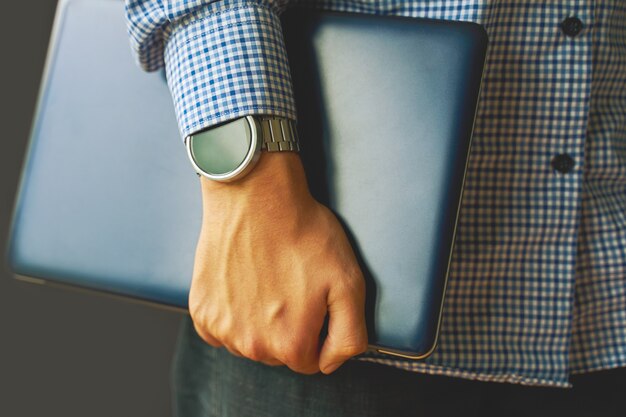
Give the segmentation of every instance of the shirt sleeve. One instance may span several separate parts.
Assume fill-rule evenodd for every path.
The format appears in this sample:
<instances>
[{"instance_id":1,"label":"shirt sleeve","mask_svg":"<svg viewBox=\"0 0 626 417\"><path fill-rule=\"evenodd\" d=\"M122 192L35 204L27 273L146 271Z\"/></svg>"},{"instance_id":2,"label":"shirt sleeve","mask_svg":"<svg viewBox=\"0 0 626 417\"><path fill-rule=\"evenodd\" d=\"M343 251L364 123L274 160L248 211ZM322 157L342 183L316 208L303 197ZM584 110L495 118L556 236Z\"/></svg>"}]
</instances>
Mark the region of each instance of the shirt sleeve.
<instances>
[{"instance_id":1,"label":"shirt sleeve","mask_svg":"<svg viewBox=\"0 0 626 417\"><path fill-rule=\"evenodd\" d=\"M131 45L138 63L145 71L153 71L165 67L168 84L174 103L178 124L182 137L228 120L251 114L267 114L297 120L290 73L279 16L285 6L285 0L126 0L126 15Z\"/></svg>"}]
</instances>

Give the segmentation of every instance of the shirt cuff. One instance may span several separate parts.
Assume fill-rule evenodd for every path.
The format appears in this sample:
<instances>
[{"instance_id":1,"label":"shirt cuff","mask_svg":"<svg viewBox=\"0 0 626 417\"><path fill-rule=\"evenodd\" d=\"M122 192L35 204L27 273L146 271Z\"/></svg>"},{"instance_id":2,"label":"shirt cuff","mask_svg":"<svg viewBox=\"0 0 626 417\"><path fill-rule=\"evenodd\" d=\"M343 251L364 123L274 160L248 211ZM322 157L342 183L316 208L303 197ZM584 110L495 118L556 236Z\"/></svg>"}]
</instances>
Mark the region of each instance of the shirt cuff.
<instances>
[{"instance_id":1,"label":"shirt cuff","mask_svg":"<svg viewBox=\"0 0 626 417\"><path fill-rule=\"evenodd\" d=\"M221 2L224 6L218 10L205 10L191 16L170 29L167 37L164 56L168 84L174 101L177 118L182 137L228 120L252 114L267 114L297 120L297 115L290 73L280 20L276 11L267 6L241 2L237 4Z\"/></svg>"}]
</instances>

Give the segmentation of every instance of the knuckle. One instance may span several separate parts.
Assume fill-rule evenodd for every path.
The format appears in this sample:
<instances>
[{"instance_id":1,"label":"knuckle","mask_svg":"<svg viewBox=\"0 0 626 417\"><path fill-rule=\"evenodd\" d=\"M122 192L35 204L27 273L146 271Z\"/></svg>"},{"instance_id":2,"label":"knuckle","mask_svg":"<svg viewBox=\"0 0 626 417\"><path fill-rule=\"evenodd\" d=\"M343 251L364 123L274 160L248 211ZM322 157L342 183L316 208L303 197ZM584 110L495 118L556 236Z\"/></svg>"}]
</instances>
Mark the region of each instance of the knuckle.
<instances>
[{"instance_id":1,"label":"knuckle","mask_svg":"<svg viewBox=\"0 0 626 417\"><path fill-rule=\"evenodd\" d=\"M351 278L343 276L342 279L335 280L333 284L332 290L335 294L337 300L342 300L350 304L359 306L365 302L366 285L364 279L358 278Z\"/></svg>"},{"instance_id":2,"label":"knuckle","mask_svg":"<svg viewBox=\"0 0 626 417\"><path fill-rule=\"evenodd\" d=\"M203 315L198 313L197 311L190 313L193 325L197 333L200 334L205 333L205 327L204 323L205 323Z\"/></svg>"},{"instance_id":3,"label":"knuckle","mask_svg":"<svg viewBox=\"0 0 626 417\"><path fill-rule=\"evenodd\" d=\"M288 346L283 346L278 349L275 356L283 363L291 369L298 368L301 360L301 356L297 350L292 346L286 345Z\"/></svg>"},{"instance_id":4,"label":"knuckle","mask_svg":"<svg viewBox=\"0 0 626 417\"><path fill-rule=\"evenodd\" d=\"M196 302L192 302L190 298L189 303L189 313L194 323L199 322L203 314L202 313L202 309L201 304Z\"/></svg>"},{"instance_id":5,"label":"knuckle","mask_svg":"<svg viewBox=\"0 0 626 417\"><path fill-rule=\"evenodd\" d=\"M232 355L238 357L243 357L239 350L228 344L223 344L224 348Z\"/></svg>"},{"instance_id":6,"label":"knuckle","mask_svg":"<svg viewBox=\"0 0 626 417\"><path fill-rule=\"evenodd\" d=\"M295 372L307 375L311 375L316 373L320 371L319 366L317 362L309 361L301 361L294 365L288 365L289 368Z\"/></svg>"},{"instance_id":7,"label":"knuckle","mask_svg":"<svg viewBox=\"0 0 626 417\"><path fill-rule=\"evenodd\" d=\"M317 373L320 372L319 365L316 363L310 363L300 368L294 371L307 375L312 375Z\"/></svg>"},{"instance_id":8,"label":"knuckle","mask_svg":"<svg viewBox=\"0 0 626 417\"><path fill-rule=\"evenodd\" d=\"M240 344L238 351L239 350L243 356L253 361L260 362L266 359L265 350L259 340L253 338L249 338Z\"/></svg>"},{"instance_id":9,"label":"knuckle","mask_svg":"<svg viewBox=\"0 0 626 417\"><path fill-rule=\"evenodd\" d=\"M210 345L215 347L219 347L219 345L218 341L214 338L205 330L194 322L193 321L193 325L196 332L199 337L206 343Z\"/></svg>"},{"instance_id":10,"label":"knuckle","mask_svg":"<svg viewBox=\"0 0 626 417\"><path fill-rule=\"evenodd\" d=\"M210 344L215 345L215 341L223 343L227 340L229 333L229 320L219 314L215 314L215 310L204 306L190 311L192 321L197 333L206 341L209 339L215 340L213 343L207 342Z\"/></svg>"},{"instance_id":11,"label":"knuckle","mask_svg":"<svg viewBox=\"0 0 626 417\"><path fill-rule=\"evenodd\" d=\"M192 307L190 304L189 312L192 320L196 326L201 328L206 331L210 330L212 326L210 326L216 319L210 308L205 304L199 304Z\"/></svg>"},{"instance_id":12,"label":"knuckle","mask_svg":"<svg viewBox=\"0 0 626 417\"><path fill-rule=\"evenodd\" d=\"M304 343L299 344L293 344L285 345L279 348L275 355L279 360L293 371L304 374L313 374L319 372L319 367L317 359L314 355L310 354L310 348Z\"/></svg>"},{"instance_id":13,"label":"knuckle","mask_svg":"<svg viewBox=\"0 0 626 417\"><path fill-rule=\"evenodd\" d=\"M355 296L364 296L366 288L365 281L363 277L360 273L356 276L352 276L350 279L346 279L341 281L343 290L348 293Z\"/></svg>"},{"instance_id":14,"label":"knuckle","mask_svg":"<svg viewBox=\"0 0 626 417\"><path fill-rule=\"evenodd\" d=\"M194 292L190 292L188 299L188 309L191 316L193 318L197 317L202 315L206 304L200 296L194 294Z\"/></svg>"},{"instance_id":15,"label":"knuckle","mask_svg":"<svg viewBox=\"0 0 626 417\"><path fill-rule=\"evenodd\" d=\"M276 359L266 359L261 361L264 364L268 366L280 366L284 365L283 363Z\"/></svg>"}]
</instances>

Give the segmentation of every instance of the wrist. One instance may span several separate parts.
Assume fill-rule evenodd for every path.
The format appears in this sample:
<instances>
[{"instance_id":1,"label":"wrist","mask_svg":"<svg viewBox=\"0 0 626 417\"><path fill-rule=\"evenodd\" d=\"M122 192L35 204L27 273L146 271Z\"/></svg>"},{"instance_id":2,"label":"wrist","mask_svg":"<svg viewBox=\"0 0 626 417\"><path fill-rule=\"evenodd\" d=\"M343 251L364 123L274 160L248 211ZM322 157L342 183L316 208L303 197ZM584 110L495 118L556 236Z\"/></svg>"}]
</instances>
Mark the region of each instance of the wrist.
<instances>
[{"instance_id":1,"label":"wrist","mask_svg":"<svg viewBox=\"0 0 626 417\"><path fill-rule=\"evenodd\" d=\"M257 164L251 172L237 181L227 183L214 181L201 176L201 183L204 213L209 214L213 217L244 210L253 210L259 212L273 211L276 216L293 215L291 211L301 209L313 199L309 192L305 173L298 152L262 152Z\"/></svg>"}]
</instances>

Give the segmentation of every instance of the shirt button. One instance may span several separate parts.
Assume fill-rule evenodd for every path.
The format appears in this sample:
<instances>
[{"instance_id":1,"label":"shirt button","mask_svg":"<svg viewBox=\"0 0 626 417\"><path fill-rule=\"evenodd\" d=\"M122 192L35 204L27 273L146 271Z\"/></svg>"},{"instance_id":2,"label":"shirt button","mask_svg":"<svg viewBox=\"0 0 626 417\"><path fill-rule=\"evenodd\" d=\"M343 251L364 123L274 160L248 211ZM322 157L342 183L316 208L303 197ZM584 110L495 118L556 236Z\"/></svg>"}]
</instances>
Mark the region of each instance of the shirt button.
<instances>
[{"instance_id":1,"label":"shirt button","mask_svg":"<svg viewBox=\"0 0 626 417\"><path fill-rule=\"evenodd\" d=\"M583 22L579 18L575 17L568 17L561 23L561 27L566 36L572 37L572 38L576 36L582 31L583 27Z\"/></svg>"},{"instance_id":2,"label":"shirt button","mask_svg":"<svg viewBox=\"0 0 626 417\"><path fill-rule=\"evenodd\" d=\"M572 157L567 154L559 154L554 157L551 162L551 166L556 170L564 174L570 172L574 166L575 162Z\"/></svg>"}]
</instances>

